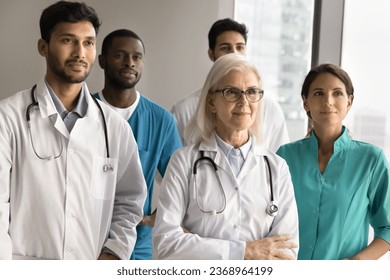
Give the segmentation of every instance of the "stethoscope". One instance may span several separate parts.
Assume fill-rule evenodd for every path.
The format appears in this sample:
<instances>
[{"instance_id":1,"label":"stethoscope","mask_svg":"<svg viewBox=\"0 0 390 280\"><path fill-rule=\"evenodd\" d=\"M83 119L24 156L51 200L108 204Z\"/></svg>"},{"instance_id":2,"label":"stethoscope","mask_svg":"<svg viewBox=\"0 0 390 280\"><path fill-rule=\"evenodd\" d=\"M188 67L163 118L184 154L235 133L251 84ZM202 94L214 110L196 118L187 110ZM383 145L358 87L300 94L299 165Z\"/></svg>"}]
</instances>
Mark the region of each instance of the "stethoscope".
<instances>
[{"instance_id":1,"label":"stethoscope","mask_svg":"<svg viewBox=\"0 0 390 280\"><path fill-rule=\"evenodd\" d=\"M60 151L57 155L41 156L36 151L31 131L30 113L31 111L34 107L38 107L39 109L39 104L35 98L34 93L35 90L37 85L36 84L32 87L31 91L31 95L32 103L27 106L26 113L26 119L29 131L30 138L32 147L35 154L39 159L44 160L51 160L59 158L62 154L63 150L63 145L61 139L58 138L59 141L61 146ZM103 126L105 138L106 152L106 164L103 165L103 171L106 172L110 172L114 170L113 166L110 163L109 145L108 138L108 133L105 116L103 111L100 105L96 99L91 95L92 98L99 109L100 112L103 120Z\"/></svg>"},{"instance_id":2,"label":"stethoscope","mask_svg":"<svg viewBox=\"0 0 390 280\"><path fill-rule=\"evenodd\" d=\"M193 169L194 178L195 190L196 201L199 208L203 213L208 214L221 214L225 210L227 202L226 195L224 190L220 179L218 173L218 169L216 164L213 159L207 156L204 156L204 151L200 151L200 157L194 162ZM202 161L206 161L211 164L216 174L216 175L222 195L224 202L222 207L218 212L216 209L209 211L203 209L200 205L198 198L198 189L196 180L197 170L198 167ZM278 210L278 206L274 202L273 185L272 178L272 174L269 161L267 156L263 156L265 162L268 168L268 172L270 180L270 204L266 208L266 213L271 216L276 216Z\"/></svg>"}]
</instances>

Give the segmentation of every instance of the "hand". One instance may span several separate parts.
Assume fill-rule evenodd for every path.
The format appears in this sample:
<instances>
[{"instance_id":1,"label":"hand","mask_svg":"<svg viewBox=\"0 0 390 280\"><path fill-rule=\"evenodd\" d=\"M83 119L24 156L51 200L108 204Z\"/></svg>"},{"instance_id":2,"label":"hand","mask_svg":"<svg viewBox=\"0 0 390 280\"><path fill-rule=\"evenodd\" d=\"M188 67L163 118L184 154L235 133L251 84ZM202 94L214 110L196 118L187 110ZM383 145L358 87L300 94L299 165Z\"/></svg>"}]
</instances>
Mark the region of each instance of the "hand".
<instances>
[{"instance_id":1,"label":"hand","mask_svg":"<svg viewBox=\"0 0 390 280\"><path fill-rule=\"evenodd\" d=\"M280 235L274 236L258 240L246 242L246 245L244 258L247 260L294 260L294 257L291 255L283 252L282 249L288 249L297 248L297 244L288 241L292 237L289 235Z\"/></svg>"},{"instance_id":2,"label":"hand","mask_svg":"<svg viewBox=\"0 0 390 280\"><path fill-rule=\"evenodd\" d=\"M156 213L156 212L155 210L153 214L152 212L152 214L148 216L148 215L143 217L143 218L139 224L140 225L150 226L153 227L155 223Z\"/></svg>"},{"instance_id":3,"label":"hand","mask_svg":"<svg viewBox=\"0 0 390 280\"><path fill-rule=\"evenodd\" d=\"M101 253L98 259L99 260L119 260L119 258L118 257L108 253L102 252L104 253Z\"/></svg>"}]
</instances>

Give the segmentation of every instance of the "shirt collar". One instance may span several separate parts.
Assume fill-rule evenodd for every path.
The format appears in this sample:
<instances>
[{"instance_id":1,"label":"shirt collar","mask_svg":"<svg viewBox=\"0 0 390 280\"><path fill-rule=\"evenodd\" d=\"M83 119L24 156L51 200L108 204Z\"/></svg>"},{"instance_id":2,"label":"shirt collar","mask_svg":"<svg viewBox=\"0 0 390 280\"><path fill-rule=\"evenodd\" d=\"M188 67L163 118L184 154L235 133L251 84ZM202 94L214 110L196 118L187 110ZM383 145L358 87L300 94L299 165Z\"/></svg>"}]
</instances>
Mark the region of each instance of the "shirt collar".
<instances>
[{"instance_id":1,"label":"shirt collar","mask_svg":"<svg viewBox=\"0 0 390 280\"><path fill-rule=\"evenodd\" d=\"M342 150L346 147L347 147L351 140L348 131L345 126L342 126L342 132L340 136L336 140L334 143L334 152L332 153L336 153ZM318 149L318 140L315 134L314 129L311 133L310 137L310 141L315 148Z\"/></svg>"},{"instance_id":2,"label":"shirt collar","mask_svg":"<svg viewBox=\"0 0 390 280\"><path fill-rule=\"evenodd\" d=\"M216 132L215 135L215 136L217 144L223 152L227 158L230 152L231 153L235 153L235 149L236 150L240 151L241 156L245 159L244 160L246 159L250 150L252 146L252 142L253 140L251 136L248 141L243 145L237 149L236 149L231 145L222 140L217 134Z\"/></svg>"},{"instance_id":3,"label":"shirt collar","mask_svg":"<svg viewBox=\"0 0 390 280\"><path fill-rule=\"evenodd\" d=\"M73 110L72 113L77 113L80 117L84 117L86 114L88 106L88 102L87 104L85 89L83 83L80 93L76 106ZM69 113L61 101L58 97L54 92L53 90L46 80L45 79L45 83L58 113L63 117L67 115Z\"/></svg>"}]
</instances>

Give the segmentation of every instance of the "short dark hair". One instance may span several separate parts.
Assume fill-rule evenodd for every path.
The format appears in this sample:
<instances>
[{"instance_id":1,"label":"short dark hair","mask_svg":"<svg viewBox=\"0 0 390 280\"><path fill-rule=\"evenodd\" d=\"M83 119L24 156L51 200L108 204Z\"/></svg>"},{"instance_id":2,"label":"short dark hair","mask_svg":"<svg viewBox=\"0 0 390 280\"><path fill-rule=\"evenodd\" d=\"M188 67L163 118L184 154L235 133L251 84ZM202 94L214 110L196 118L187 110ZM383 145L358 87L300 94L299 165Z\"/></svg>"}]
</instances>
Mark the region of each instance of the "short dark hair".
<instances>
[{"instance_id":1,"label":"short dark hair","mask_svg":"<svg viewBox=\"0 0 390 280\"><path fill-rule=\"evenodd\" d=\"M74 23L87 20L91 22L97 35L101 23L95 11L92 7L88 6L84 3L63 1L59 1L43 10L39 23L40 25L41 38L48 43L50 42L50 38L53 30L56 25L61 22L67 22Z\"/></svg>"},{"instance_id":2,"label":"short dark hair","mask_svg":"<svg viewBox=\"0 0 390 280\"><path fill-rule=\"evenodd\" d=\"M144 54L145 52L145 47L143 42L139 36L134 32L130 30L126 29L117 29L119 30L115 30L108 34L104 39L102 44L101 55L106 56L109 48L112 46L112 41L113 43L114 38L123 37L130 37L138 40L142 43Z\"/></svg>"},{"instance_id":3,"label":"short dark hair","mask_svg":"<svg viewBox=\"0 0 390 280\"><path fill-rule=\"evenodd\" d=\"M326 63L325 64L321 64L312 68L306 76L303 83L301 92L301 96L307 98L308 96L310 87L313 82L317 77L319 74L323 73L327 73L331 74L335 76L342 81L345 86L346 90L347 96L353 96L354 94L354 88L351 80L347 72L345 71L340 67L334 64Z\"/></svg>"},{"instance_id":4,"label":"short dark hair","mask_svg":"<svg viewBox=\"0 0 390 280\"><path fill-rule=\"evenodd\" d=\"M229 18L224 18L226 19L221 19L215 22L210 29L208 34L209 46L210 49L213 50L215 49L217 37L223 33L227 31L234 31L240 33L243 37L245 41L245 45L247 42L247 35L248 31L246 25L243 23L239 23Z\"/></svg>"}]
</instances>

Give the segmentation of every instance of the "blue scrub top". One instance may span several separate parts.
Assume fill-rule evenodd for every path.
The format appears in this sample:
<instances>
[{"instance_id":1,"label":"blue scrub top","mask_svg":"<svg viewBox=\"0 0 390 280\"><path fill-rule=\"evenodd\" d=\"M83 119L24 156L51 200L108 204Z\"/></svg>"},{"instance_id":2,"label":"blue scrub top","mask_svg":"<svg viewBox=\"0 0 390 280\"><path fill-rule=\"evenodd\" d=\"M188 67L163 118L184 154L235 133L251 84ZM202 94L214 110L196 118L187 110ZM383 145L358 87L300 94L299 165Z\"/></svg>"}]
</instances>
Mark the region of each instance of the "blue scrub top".
<instances>
[{"instance_id":1,"label":"blue scrub top","mask_svg":"<svg viewBox=\"0 0 390 280\"><path fill-rule=\"evenodd\" d=\"M343 133L334 144L334 151L323 174L318 169L318 142L314 131L310 137L280 147L276 153L285 159L289 167L292 178L298 208L299 220L300 246L298 259L340 259L352 257L368 245L368 239L369 223L373 227L375 236L381 238L390 243L390 193L389 168L387 160L383 152L372 144L352 140L343 126Z\"/></svg>"},{"instance_id":2,"label":"blue scrub top","mask_svg":"<svg viewBox=\"0 0 390 280\"><path fill-rule=\"evenodd\" d=\"M140 160L148 190L144 208L144 215L151 215L154 180L157 169L162 176L164 176L170 158L174 151L182 146L180 137L173 116L168 111L141 95L140 100L135 110L128 121L131 127L138 146ZM137 259L141 260L148 259L152 259L152 227L146 226L137 226L137 241L131 259ZM98 94L93 95L98 98Z\"/></svg>"}]
</instances>

